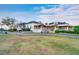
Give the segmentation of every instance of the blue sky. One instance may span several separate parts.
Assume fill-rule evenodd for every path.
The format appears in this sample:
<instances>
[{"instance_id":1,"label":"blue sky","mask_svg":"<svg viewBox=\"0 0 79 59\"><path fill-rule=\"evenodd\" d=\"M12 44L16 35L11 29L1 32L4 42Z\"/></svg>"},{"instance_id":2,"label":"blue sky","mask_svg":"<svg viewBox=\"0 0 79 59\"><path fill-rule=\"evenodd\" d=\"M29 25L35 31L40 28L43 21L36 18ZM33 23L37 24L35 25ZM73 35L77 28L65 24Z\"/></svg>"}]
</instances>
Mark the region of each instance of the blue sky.
<instances>
[{"instance_id":1,"label":"blue sky","mask_svg":"<svg viewBox=\"0 0 79 59\"><path fill-rule=\"evenodd\" d=\"M52 8L53 7L54 8L58 6L57 4L53 4L53 6L48 6L48 4L3 4L1 5L0 6L0 12L33 12L40 11L40 9L43 5L45 8ZM35 8L38 7L40 8L37 10L33 9ZM49 5L51 5L50 3Z\"/></svg>"},{"instance_id":2,"label":"blue sky","mask_svg":"<svg viewBox=\"0 0 79 59\"><path fill-rule=\"evenodd\" d=\"M64 22L64 21L72 25L79 25L79 5L75 4L76 5L72 4L68 4L70 5L66 4L62 5L58 4L0 4L0 20L1 22L1 18L7 17L7 16L15 18L17 20L19 21L17 22L24 22L35 21L33 20L37 21L41 21L45 23L46 22L60 21Z\"/></svg>"}]
</instances>

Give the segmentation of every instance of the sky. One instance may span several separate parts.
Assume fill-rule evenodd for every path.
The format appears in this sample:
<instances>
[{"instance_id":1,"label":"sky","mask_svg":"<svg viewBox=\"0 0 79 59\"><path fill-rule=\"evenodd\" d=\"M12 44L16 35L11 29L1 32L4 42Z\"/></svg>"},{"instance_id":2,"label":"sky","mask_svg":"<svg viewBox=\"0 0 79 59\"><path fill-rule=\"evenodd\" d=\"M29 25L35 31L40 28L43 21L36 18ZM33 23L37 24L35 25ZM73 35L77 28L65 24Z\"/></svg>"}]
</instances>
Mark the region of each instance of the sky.
<instances>
[{"instance_id":1,"label":"sky","mask_svg":"<svg viewBox=\"0 0 79 59\"><path fill-rule=\"evenodd\" d=\"M23 22L36 21L40 21L44 23L56 22L60 21L58 22L66 22L70 24L71 25L79 25L79 4L0 4L0 20L1 22L2 18L9 17L15 18L17 21L18 22Z\"/></svg>"}]
</instances>

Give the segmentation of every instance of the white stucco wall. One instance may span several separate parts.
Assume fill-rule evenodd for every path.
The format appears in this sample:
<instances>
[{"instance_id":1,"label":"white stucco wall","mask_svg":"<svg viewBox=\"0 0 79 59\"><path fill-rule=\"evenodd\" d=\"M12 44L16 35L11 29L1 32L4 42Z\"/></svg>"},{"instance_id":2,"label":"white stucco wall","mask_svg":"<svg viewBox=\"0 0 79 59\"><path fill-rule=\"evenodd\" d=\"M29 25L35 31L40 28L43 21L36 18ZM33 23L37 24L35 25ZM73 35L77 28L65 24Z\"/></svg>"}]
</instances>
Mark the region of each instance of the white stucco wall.
<instances>
[{"instance_id":1,"label":"white stucco wall","mask_svg":"<svg viewBox=\"0 0 79 59\"><path fill-rule=\"evenodd\" d=\"M42 30L43 29L31 29L33 32L40 33Z\"/></svg>"},{"instance_id":2,"label":"white stucco wall","mask_svg":"<svg viewBox=\"0 0 79 59\"><path fill-rule=\"evenodd\" d=\"M0 28L2 28L6 30L10 29L10 27L6 25L0 25Z\"/></svg>"},{"instance_id":3,"label":"white stucco wall","mask_svg":"<svg viewBox=\"0 0 79 59\"><path fill-rule=\"evenodd\" d=\"M26 24L26 28L30 28L31 30L32 31L38 33L39 33L43 30L40 28L41 29L36 29L35 30L34 25L39 25L35 23L29 23L31 24Z\"/></svg>"}]
</instances>

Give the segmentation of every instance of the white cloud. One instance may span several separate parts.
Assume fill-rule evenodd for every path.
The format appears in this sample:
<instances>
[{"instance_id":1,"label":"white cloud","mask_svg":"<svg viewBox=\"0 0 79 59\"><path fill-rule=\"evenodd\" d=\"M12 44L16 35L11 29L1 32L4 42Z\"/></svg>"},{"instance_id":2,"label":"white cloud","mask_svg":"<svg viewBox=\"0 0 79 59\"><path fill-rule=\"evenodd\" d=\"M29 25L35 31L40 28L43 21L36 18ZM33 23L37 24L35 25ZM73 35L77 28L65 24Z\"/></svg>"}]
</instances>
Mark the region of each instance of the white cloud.
<instances>
[{"instance_id":1,"label":"white cloud","mask_svg":"<svg viewBox=\"0 0 79 59\"><path fill-rule=\"evenodd\" d=\"M41 7L41 9L40 13L46 14L49 13L47 14L53 13L51 14L55 14L59 15L57 14L62 15L72 15L79 14L79 5L59 5L59 7L58 8L54 8L46 9L45 7Z\"/></svg>"},{"instance_id":2,"label":"white cloud","mask_svg":"<svg viewBox=\"0 0 79 59\"><path fill-rule=\"evenodd\" d=\"M68 14L75 15L79 15L79 5L75 5L77 6L74 6L68 9L65 13Z\"/></svg>"},{"instance_id":3,"label":"white cloud","mask_svg":"<svg viewBox=\"0 0 79 59\"><path fill-rule=\"evenodd\" d=\"M63 8L55 8L47 9L43 7L41 7L41 9L40 13L44 14L48 13L49 15L51 13L56 14L60 13L64 11Z\"/></svg>"},{"instance_id":4,"label":"white cloud","mask_svg":"<svg viewBox=\"0 0 79 59\"><path fill-rule=\"evenodd\" d=\"M40 13L42 14L37 17L41 19L42 19L43 22L47 22L56 21L62 21L63 23L63 21L67 22L72 25L79 25L79 5L61 5L57 8L51 8L49 9L42 7ZM51 15L51 13L52 13L52 14Z\"/></svg>"}]
</instances>

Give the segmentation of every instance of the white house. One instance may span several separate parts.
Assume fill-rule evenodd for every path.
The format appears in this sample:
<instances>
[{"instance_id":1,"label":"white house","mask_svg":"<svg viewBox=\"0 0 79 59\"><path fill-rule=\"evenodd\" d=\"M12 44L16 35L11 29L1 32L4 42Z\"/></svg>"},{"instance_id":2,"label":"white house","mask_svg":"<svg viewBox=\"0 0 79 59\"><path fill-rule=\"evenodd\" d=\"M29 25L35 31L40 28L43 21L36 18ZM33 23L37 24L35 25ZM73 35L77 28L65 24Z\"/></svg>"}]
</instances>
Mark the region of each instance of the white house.
<instances>
[{"instance_id":1,"label":"white house","mask_svg":"<svg viewBox=\"0 0 79 59\"><path fill-rule=\"evenodd\" d=\"M43 24L44 23L33 21L26 23L20 23L19 26L21 28L28 28L33 32L40 33L41 32L45 32L58 30L72 30L72 26L65 22L55 22Z\"/></svg>"},{"instance_id":2,"label":"white house","mask_svg":"<svg viewBox=\"0 0 79 59\"><path fill-rule=\"evenodd\" d=\"M50 25L54 24L55 29L54 27L54 29L59 30L72 30L72 27L74 27L65 22L58 22L54 23L55 22L51 23L50 24Z\"/></svg>"},{"instance_id":3,"label":"white house","mask_svg":"<svg viewBox=\"0 0 79 59\"><path fill-rule=\"evenodd\" d=\"M3 24L0 23L0 30L1 28L5 30L9 30L10 28L10 26Z\"/></svg>"},{"instance_id":4,"label":"white house","mask_svg":"<svg viewBox=\"0 0 79 59\"><path fill-rule=\"evenodd\" d=\"M19 23L17 27L17 29L20 28L20 29L25 28L25 29L29 28L32 32L37 32L37 33L41 32L42 29L41 28L37 29L39 28L35 29L35 25L38 25L43 24L41 22L31 21L27 23Z\"/></svg>"},{"instance_id":5,"label":"white house","mask_svg":"<svg viewBox=\"0 0 79 59\"><path fill-rule=\"evenodd\" d=\"M54 22L52 23L48 23L44 24L40 23L41 24L37 23L39 24L33 24L32 28L33 27L32 29L34 29L31 31L36 32L40 32L38 33L42 32L46 32L58 30L72 30L72 27L74 27L65 22Z\"/></svg>"}]
</instances>

